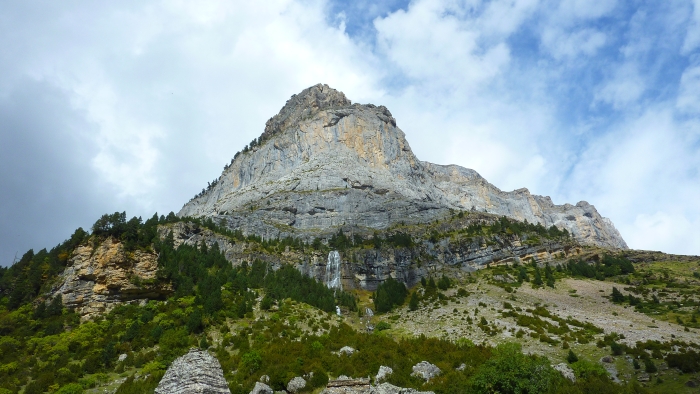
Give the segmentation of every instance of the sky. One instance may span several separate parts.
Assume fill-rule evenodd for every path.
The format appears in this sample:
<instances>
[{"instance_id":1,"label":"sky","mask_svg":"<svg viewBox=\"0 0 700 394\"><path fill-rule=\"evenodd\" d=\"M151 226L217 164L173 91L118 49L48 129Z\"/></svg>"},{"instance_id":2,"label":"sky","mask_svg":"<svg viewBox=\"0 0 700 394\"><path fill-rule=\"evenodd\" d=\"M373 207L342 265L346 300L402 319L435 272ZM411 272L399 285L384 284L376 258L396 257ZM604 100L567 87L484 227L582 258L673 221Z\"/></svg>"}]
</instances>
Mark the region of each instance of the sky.
<instances>
[{"instance_id":1,"label":"sky","mask_svg":"<svg viewBox=\"0 0 700 394\"><path fill-rule=\"evenodd\" d=\"M432 0L396 1L270 0L263 2L221 0L96 2L0 1L0 265L8 265L29 249L49 248L68 238L78 226L87 229L104 213L127 211L127 217L174 213L219 174L237 151L263 132L265 121L278 112L290 96L316 83L327 83L355 102L388 106L419 159L440 164L457 164L475 170L505 192L526 186L532 193L551 196L556 204L587 201L611 219L631 248L700 256L700 0L657 1L577 0Z\"/></svg>"}]
</instances>

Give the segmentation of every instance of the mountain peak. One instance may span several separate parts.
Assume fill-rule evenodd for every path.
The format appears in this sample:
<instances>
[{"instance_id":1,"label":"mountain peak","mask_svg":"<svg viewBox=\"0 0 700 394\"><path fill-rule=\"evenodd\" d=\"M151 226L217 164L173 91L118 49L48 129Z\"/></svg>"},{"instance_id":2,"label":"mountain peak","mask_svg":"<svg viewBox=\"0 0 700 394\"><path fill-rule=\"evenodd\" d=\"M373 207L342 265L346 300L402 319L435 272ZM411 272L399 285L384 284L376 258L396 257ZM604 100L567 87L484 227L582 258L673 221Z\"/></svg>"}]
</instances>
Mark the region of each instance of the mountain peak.
<instances>
[{"instance_id":1,"label":"mountain peak","mask_svg":"<svg viewBox=\"0 0 700 394\"><path fill-rule=\"evenodd\" d=\"M267 140L272 136L305 118L311 117L320 111L332 108L351 106L352 102L348 100L343 92L334 89L327 85L319 83L304 90L298 94L292 95L278 114L269 119L266 123L265 130L261 137L262 140Z\"/></svg>"},{"instance_id":2,"label":"mountain peak","mask_svg":"<svg viewBox=\"0 0 700 394\"><path fill-rule=\"evenodd\" d=\"M384 229L398 223L427 223L446 216L455 210L479 211L567 230L582 243L626 248L626 244L611 222L604 220L592 205L554 205L549 198L530 194L525 188L505 193L489 183L474 171L452 165L438 165L418 160L390 112L383 106L352 104L343 93L319 83L290 98L279 113L267 122L264 133L232 161L215 183L182 207L179 216L212 217L232 228L269 238L304 235L310 237L335 231L340 225L367 230Z\"/></svg>"}]
</instances>

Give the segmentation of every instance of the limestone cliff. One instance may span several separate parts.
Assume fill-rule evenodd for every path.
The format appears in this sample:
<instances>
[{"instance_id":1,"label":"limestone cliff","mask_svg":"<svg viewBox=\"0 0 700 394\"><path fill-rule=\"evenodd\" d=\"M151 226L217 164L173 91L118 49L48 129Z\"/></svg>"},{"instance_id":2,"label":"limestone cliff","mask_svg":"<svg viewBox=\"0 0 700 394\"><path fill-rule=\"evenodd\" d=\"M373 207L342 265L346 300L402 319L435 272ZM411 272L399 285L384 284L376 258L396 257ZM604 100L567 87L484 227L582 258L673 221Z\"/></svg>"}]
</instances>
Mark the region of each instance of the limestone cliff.
<instances>
[{"instance_id":1,"label":"limestone cliff","mask_svg":"<svg viewBox=\"0 0 700 394\"><path fill-rule=\"evenodd\" d=\"M531 240L516 234L503 234L487 236L471 236L467 234L460 234L458 230L474 224L488 224L498 219L495 215L472 213L462 218L455 217L435 225L415 226L411 235L415 243L412 247L355 248L351 250L325 252L310 250L302 251L290 249L280 252L268 251L257 243L243 241L235 242L227 237L189 222L181 222L160 226L158 230L161 239L171 232L176 246L183 244L194 246L204 243L210 248L216 243L221 251L234 266L257 259L270 263L275 270L284 264L290 264L306 275L313 277L331 287L340 287L346 290L355 289L376 290L377 286L390 276L410 286L417 284L424 277L446 274L457 277L489 265L524 263L532 259L540 264L560 262L575 257L580 257L585 253L584 248L575 242L564 238ZM433 241L428 237L433 230L454 235Z\"/></svg>"},{"instance_id":2,"label":"limestone cliff","mask_svg":"<svg viewBox=\"0 0 700 394\"><path fill-rule=\"evenodd\" d=\"M86 319L107 311L124 302L137 302L149 299L163 299L172 292L171 284L156 281L157 257L155 253L138 250L131 252L125 251L121 243L110 237L98 243L94 249L92 245L79 246L74 250L66 268L51 292L53 296L60 295L66 307L73 308Z\"/></svg>"},{"instance_id":3,"label":"limestone cliff","mask_svg":"<svg viewBox=\"0 0 700 394\"><path fill-rule=\"evenodd\" d=\"M627 245L609 220L600 216L594 207L587 203L555 205L550 198L530 194L527 188L505 193L489 183L475 171L454 165L443 166L418 160L388 109L382 106L352 104L343 93L319 83L292 97L277 115L268 121L264 132L252 147L237 155L210 189L190 201L179 212L180 216L213 217L231 227L266 237L276 237L311 232L323 232L341 225L372 229L384 229L395 223L425 223L444 216L452 209L481 211L568 230L580 243L626 249Z\"/></svg>"}]
</instances>

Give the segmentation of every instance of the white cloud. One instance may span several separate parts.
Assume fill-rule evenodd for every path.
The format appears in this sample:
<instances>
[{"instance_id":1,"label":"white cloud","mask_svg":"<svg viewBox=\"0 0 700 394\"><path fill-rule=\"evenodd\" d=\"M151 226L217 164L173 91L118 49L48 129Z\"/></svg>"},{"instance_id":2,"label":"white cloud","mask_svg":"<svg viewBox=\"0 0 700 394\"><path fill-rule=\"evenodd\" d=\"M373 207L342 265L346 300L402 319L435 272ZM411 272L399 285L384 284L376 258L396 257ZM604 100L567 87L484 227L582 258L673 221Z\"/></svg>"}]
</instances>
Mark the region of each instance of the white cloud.
<instances>
[{"instance_id":1,"label":"white cloud","mask_svg":"<svg viewBox=\"0 0 700 394\"><path fill-rule=\"evenodd\" d=\"M648 250L656 250L665 251L672 250L678 254L683 254L696 255L700 249L700 221L695 218L683 214L660 212L656 212L652 214L640 214L636 217L632 226L625 225L624 231L628 233L626 240L631 245Z\"/></svg>"},{"instance_id":2,"label":"white cloud","mask_svg":"<svg viewBox=\"0 0 700 394\"><path fill-rule=\"evenodd\" d=\"M377 18L374 23L377 30L377 42L382 51L393 64L410 78L421 82L427 81L442 88L446 85L473 88L490 81L500 73L508 64L510 59L509 48L502 42L483 43L484 34L469 23L467 12L476 6L478 2L469 3L463 8L450 1L416 1L409 6L408 11L400 10L384 18Z\"/></svg>"},{"instance_id":3,"label":"white cloud","mask_svg":"<svg viewBox=\"0 0 700 394\"><path fill-rule=\"evenodd\" d=\"M646 90L646 80L640 75L634 62L630 62L618 67L610 79L604 83L595 96L596 101L604 102L611 105L616 109L623 109L637 102Z\"/></svg>"},{"instance_id":4,"label":"white cloud","mask_svg":"<svg viewBox=\"0 0 700 394\"><path fill-rule=\"evenodd\" d=\"M700 215L700 207L696 202L700 193L700 174L696 171L700 166L700 158L697 154L698 139L690 140L684 126L676 121L672 110L663 107L649 109L639 116L633 116L612 127L607 135L591 142L580 158L569 183L572 187L569 193L570 199L579 196L596 205L602 214L611 218L631 248L673 250L678 253L697 253L698 240L700 240L700 227L687 227L684 223L698 222ZM661 225L670 218L686 218L676 227Z\"/></svg>"},{"instance_id":5,"label":"white cloud","mask_svg":"<svg viewBox=\"0 0 700 394\"><path fill-rule=\"evenodd\" d=\"M567 24L574 24L582 20L596 19L607 15L615 9L618 3L618 0L601 0L593 2L586 0L565 0L556 2L557 4L555 13L560 23Z\"/></svg>"},{"instance_id":6,"label":"white cloud","mask_svg":"<svg viewBox=\"0 0 700 394\"><path fill-rule=\"evenodd\" d=\"M586 28L574 31L570 33L562 29L550 27L545 29L542 34L543 45L554 58L559 60L576 58L580 54L588 56L594 56L599 49L605 45L607 39L605 34L594 29Z\"/></svg>"},{"instance_id":7,"label":"white cloud","mask_svg":"<svg viewBox=\"0 0 700 394\"><path fill-rule=\"evenodd\" d=\"M681 51L684 54L688 54L692 52L700 46L700 0L692 0L693 9L692 16L690 21L688 27L684 41Z\"/></svg>"},{"instance_id":8,"label":"white cloud","mask_svg":"<svg viewBox=\"0 0 700 394\"><path fill-rule=\"evenodd\" d=\"M71 124L88 124L92 127L71 131L71 144L89 146L90 186L113 196L112 205L133 208L139 214L175 210L222 170L235 152L261 133L266 120L278 111L290 95L321 81L343 91L354 101L388 105L419 158L441 164L452 163L475 169L503 191L527 186L534 193L551 195L557 204L587 200L612 219L632 247L699 254L698 167L700 68L693 66L674 74L675 56L691 55L697 47L698 1L688 25L689 5L621 7L617 1L555 0L416 0L389 13L390 4L362 3L347 12L322 0L253 2L208 0L200 2L94 3L72 6L57 2L34 7L31 3L0 7L6 25L0 27L0 98L5 99L27 77L63 92L72 105L71 116L84 116ZM345 23L363 27L372 21L372 27L348 36ZM356 21L365 11L369 16L361 24Z\"/></svg>"},{"instance_id":9,"label":"white cloud","mask_svg":"<svg viewBox=\"0 0 700 394\"><path fill-rule=\"evenodd\" d=\"M682 112L689 114L700 114L700 66L694 66L686 69L683 73L680 81L678 97L676 103L677 108Z\"/></svg>"},{"instance_id":10,"label":"white cloud","mask_svg":"<svg viewBox=\"0 0 700 394\"><path fill-rule=\"evenodd\" d=\"M59 9L53 23L43 27L50 42L20 57L25 72L38 80L46 81L70 92L73 105L87 114L88 120L98 125L98 133L82 137L94 140L99 148L92 162L102 181L124 198L136 198L146 210L175 209L197 191L197 186L214 177L237 150L262 132L265 120L277 112L290 95L318 82L328 83L356 99L379 94L374 80L380 75L372 66L372 56L349 39L342 28L326 25L323 2L299 3L285 0L260 3L232 2L211 0L196 3L176 2L136 5L126 10L114 7L104 7L91 10L88 38L71 40L80 30L71 19L77 10ZM162 201L163 192L184 172L189 173L186 184L173 198ZM45 23L47 15L34 13L29 15L36 28Z\"/></svg>"}]
</instances>

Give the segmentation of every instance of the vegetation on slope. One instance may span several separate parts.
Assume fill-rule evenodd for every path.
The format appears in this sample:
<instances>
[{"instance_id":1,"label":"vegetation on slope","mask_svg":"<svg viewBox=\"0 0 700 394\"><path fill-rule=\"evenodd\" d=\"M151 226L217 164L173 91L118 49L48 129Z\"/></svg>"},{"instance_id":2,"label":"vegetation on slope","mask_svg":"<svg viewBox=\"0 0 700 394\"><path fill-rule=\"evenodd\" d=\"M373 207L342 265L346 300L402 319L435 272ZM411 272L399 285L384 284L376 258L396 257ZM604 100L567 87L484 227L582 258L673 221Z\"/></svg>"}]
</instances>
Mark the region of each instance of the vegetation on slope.
<instances>
[{"instance_id":1,"label":"vegetation on slope","mask_svg":"<svg viewBox=\"0 0 700 394\"><path fill-rule=\"evenodd\" d=\"M93 227L92 236L80 228L71 238L50 251L29 252L15 265L0 272L0 393L80 392L115 380L120 376L126 379L117 393L152 392L168 365L191 346L207 347L220 361L233 393L247 393L262 374L269 375L272 388L281 389L292 377L313 374L311 388L325 386L327 379L339 376L373 376L381 365L391 366L395 372L388 380L393 384L444 393L493 392L643 392L636 384L615 385L600 366L583 358L571 364L579 380L574 384L550 367L558 362L539 356L527 356L517 344L505 344L494 348L461 340L409 336L393 337L390 329L366 333L350 328L334 313L336 304L355 311L359 307L355 295L331 290L287 265L275 272L267 262L258 259L234 268L223 256L217 245L175 246L171 235L162 240L157 237L157 226L179 220L174 215L126 220L125 213L102 216ZM66 264L73 248L81 244L96 244L109 237L120 240L126 250L151 249L159 253L158 279L172 282L175 292L167 301L151 301L143 305L123 305L93 321L81 322L79 317L60 303L60 298L46 299L42 297ZM273 254L288 247L297 250L348 250L368 248L409 248L424 240L431 241L454 236L485 237L522 231L523 238L566 239L566 233L505 220L438 232L439 223L422 239L411 227L373 234L369 238L337 232L326 244L320 241L306 243L298 239L266 240L219 228L212 220L187 219L229 237L234 242L250 242ZM631 286L640 273L626 260L608 255L596 264L572 260L568 265L553 267L530 264L513 267L493 267L491 274L507 274L517 280L491 283L513 291L525 283L539 287L553 287L562 278L575 276L607 279ZM572 319L561 319L544 308L521 310L504 305L502 316L517 319L523 328L551 341L584 343L599 334L597 327ZM379 287L373 298L376 311L387 312L408 302L416 308L448 301L445 291L454 291L459 298L469 295L444 276L424 279L421 295L390 279ZM640 357L641 362L654 366L654 350L663 351L668 364L689 372L697 370L697 354L694 350L678 353L667 352L667 344L647 343L631 347L619 344L619 338L611 336L602 341L603 346ZM423 359L439 366L444 373L427 383L411 375L411 367ZM471 329L494 333L498 327L482 318ZM350 356L335 354L342 346L351 346L359 351Z\"/></svg>"}]
</instances>

